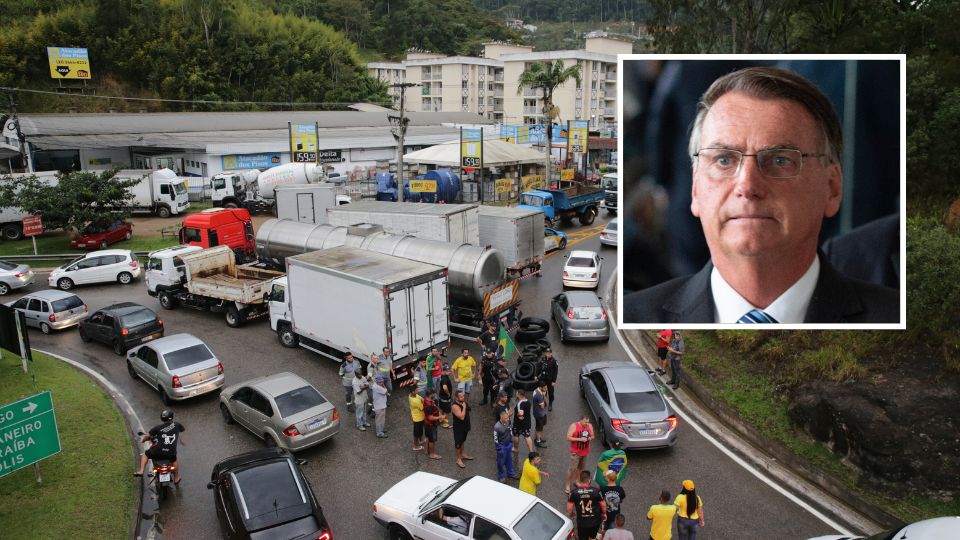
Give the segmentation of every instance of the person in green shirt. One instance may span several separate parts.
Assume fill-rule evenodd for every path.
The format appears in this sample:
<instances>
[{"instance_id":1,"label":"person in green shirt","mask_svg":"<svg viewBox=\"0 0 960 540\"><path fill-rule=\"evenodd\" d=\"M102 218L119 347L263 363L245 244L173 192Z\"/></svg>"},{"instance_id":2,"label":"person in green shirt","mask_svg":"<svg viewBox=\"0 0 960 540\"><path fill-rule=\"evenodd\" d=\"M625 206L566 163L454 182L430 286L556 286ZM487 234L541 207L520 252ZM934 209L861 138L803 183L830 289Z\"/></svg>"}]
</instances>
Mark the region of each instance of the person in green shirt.
<instances>
[{"instance_id":1,"label":"person in green shirt","mask_svg":"<svg viewBox=\"0 0 960 540\"><path fill-rule=\"evenodd\" d=\"M673 519L677 511L677 507L669 502L671 495L669 491L663 490L660 495L659 504L652 505L649 510L646 518L651 521L650 539L655 540L671 540Z\"/></svg>"}]
</instances>

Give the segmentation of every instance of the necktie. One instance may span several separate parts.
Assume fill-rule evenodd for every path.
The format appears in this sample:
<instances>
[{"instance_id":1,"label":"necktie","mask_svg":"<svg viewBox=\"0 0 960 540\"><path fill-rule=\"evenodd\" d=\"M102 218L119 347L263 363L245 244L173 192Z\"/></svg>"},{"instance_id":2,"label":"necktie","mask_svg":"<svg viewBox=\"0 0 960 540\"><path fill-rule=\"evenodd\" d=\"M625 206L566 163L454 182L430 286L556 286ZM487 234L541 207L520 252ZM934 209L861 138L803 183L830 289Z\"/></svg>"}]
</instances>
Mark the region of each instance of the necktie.
<instances>
[{"instance_id":1,"label":"necktie","mask_svg":"<svg viewBox=\"0 0 960 540\"><path fill-rule=\"evenodd\" d=\"M763 311L757 309L753 309L741 317L736 323L778 323L778 321Z\"/></svg>"}]
</instances>

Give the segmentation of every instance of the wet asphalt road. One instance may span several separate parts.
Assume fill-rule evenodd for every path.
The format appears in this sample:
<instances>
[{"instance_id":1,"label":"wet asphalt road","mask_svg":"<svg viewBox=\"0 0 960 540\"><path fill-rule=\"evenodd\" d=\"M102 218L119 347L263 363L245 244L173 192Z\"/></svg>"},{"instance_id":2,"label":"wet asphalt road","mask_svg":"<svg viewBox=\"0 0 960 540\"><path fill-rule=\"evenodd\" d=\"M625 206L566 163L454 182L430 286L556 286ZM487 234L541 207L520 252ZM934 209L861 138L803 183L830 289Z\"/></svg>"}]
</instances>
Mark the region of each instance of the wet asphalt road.
<instances>
[{"instance_id":1,"label":"wet asphalt road","mask_svg":"<svg viewBox=\"0 0 960 540\"><path fill-rule=\"evenodd\" d=\"M386 532L371 517L371 504L389 487L414 471L421 470L456 478L479 474L496 479L495 453L492 441L492 412L480 406L478 393L471 397L473 425L466 448L475 458L464 470L455 467L452 432L441 429L437 448L443 460L429 460L423 452L411 452L411 424L404 394L396 391L389 403L387 419L389 439L376 439L374 429L362 433L353 427L352 414L342 411L341 432L329 442L298 454L309 462L304 468L337 540L386 539ZM706 526L699 538L714 539L731 538L800 539L831 532L828 527L741 468L681 421L679 439L674 449L629 454L629 471L624 484L627 496L623 505L628 527L637 538L647 538L649 529L645 513L663 488L675 495L684 479L694 479L704 503ZM336 363L303 349L290 350L280 346L266 319L257 320L240 329L228 329L220 315L183 308L166 312L147 293L142 279L129 286L112 285L79 287L75 292L94 310L118 301L134 301L159 311L169 335L186 331L203 339L224 364L228 385L269 374L288 370L306 378L340 409L343 405ZM160 519L166 539L220 539L212 494L206 487L213 464L229 456L262 447L262 442L238 425L227 426L219 415L217 397L210 395L173 405L176 417L187 429L179 452L183 481L175 496L163 504ZM540 484L540 498L564 510L563 480L568 449L562 442L567 427L586 407L577 389L577 371L586 363L603 359L622 360L628 357L615 337L607 343L561 345L554 327L548 335L561 366L557 401L544 433L550 447L543 450L545 470L552 474ZM73 358L97 370L119 388L148 428L156 423L163 407L158 394L128 375L123 360L102 343L83 344L74 328L48 337L31 330L31 346ZM521 287L524 315L548 318L550 298L559 292L564 255L575 249L599 250L604 259L602 294L616 265L616 248L601 247L597 236L605 217L590 227L566 226L572 242L568 249L550 254L544 264L544 277L526 279ZM591 450L591 468L602 450L598 442ZM46 287L45 274L29 290ZM458 351L464 344L454 339L450 351ZM336 317L337 306L323 306ZM476 357L477 343L468 343ZM3 300L14 300L22 291Z\"/></svg>"}]
</instances>

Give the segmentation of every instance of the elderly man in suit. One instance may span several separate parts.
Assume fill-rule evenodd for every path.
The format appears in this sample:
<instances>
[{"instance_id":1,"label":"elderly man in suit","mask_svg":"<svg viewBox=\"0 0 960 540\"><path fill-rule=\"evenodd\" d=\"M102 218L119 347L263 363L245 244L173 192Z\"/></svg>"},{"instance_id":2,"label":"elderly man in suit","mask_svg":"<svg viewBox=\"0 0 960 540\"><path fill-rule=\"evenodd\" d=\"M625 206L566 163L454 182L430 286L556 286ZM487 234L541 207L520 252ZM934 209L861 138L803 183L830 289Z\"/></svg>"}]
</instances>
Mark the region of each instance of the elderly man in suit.
<instances>
[{"instance_id":1,"label":"elderly man in suit","mask_svg":"<svg viewBox=\"0 0 960 540\"><path fill-rule=\"evenodd\" d=\"M828 99L813 84L791 71L770 67L751 67L727 74L715 81L700 100L689 143L693 172L691 212L700 219L712 259L698 274L682 277L629 295L624 299L625 323L898 323L898 292L845 277L833 269L817 248L822 220L838 213L842 190L842 174L839 161L842 148L840 123Z\"/></svg>"}]
</instances>

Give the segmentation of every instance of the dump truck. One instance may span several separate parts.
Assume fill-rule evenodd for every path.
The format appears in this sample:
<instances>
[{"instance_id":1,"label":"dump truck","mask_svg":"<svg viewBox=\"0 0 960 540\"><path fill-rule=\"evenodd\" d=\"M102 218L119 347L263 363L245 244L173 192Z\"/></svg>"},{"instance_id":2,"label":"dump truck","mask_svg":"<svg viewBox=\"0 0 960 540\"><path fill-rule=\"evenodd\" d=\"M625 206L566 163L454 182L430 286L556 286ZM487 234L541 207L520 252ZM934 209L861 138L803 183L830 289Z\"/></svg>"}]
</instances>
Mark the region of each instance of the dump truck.
<instances>
[{"instance_id":1,"label":"dump truck","mask_svg":"<svg viewBox=\"0 0 960 540\"><path fill-rule=\"evenodd\" d=\"M539 210L543 212L545 225L552 228L558 220L568 224L576 217L583 226L592 224L598 213L599 204L604 200L605 193L603 189L589 186L579 182L559 186L555 189L538 189L525 192L521 194L519 208L530 210Z\"/></svg>"}]
</instances>

